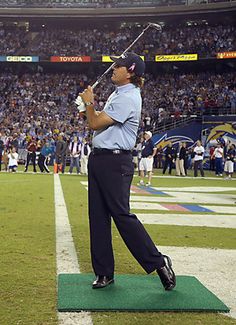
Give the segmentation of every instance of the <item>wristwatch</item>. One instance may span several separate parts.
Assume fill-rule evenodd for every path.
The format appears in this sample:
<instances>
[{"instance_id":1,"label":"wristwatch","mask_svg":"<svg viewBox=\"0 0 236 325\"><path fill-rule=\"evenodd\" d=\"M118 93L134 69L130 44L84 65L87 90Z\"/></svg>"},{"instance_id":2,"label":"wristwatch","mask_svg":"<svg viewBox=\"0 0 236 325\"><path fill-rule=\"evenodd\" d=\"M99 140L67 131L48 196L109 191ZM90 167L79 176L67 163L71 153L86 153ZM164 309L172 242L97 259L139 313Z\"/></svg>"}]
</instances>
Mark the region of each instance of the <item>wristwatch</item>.
<instances>
[{"instance_id":1,"label":"wristwatch","mask_svg":"<svg viewBox=\"0 0 236 325\"><path fill-rule=\"evenodd\" d=\"M95 104L92 102L84 102L85 107L86 106L89 106Z\"/></svg>"}]
</instances>

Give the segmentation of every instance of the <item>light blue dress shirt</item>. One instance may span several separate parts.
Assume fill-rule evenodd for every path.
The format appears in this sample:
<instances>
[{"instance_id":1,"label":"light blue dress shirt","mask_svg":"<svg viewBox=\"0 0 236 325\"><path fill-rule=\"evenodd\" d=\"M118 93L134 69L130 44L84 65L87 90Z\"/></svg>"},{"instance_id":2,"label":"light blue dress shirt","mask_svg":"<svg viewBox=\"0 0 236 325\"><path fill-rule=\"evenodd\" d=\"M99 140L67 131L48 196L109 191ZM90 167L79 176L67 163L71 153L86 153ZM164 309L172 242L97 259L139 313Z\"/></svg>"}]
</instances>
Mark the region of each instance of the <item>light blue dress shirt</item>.
<instances>
[{"instance_id":1,"label":"light blue dress shirt","mask_svg":"<svg viewBox=\"0 0 236 325\"><path fill-rule=\"evenodd\" d=\"M116 122L114 124L105 128L94 132L93 139L93 147L98 148L115 149L132 150L135 145L139 123L141 115L142 100L139 88L134 85L130 83L129 84L117 87L116 91L113 92L109 97L106 103L103 111L111 118Z\"/></svg>"}]
</instances>

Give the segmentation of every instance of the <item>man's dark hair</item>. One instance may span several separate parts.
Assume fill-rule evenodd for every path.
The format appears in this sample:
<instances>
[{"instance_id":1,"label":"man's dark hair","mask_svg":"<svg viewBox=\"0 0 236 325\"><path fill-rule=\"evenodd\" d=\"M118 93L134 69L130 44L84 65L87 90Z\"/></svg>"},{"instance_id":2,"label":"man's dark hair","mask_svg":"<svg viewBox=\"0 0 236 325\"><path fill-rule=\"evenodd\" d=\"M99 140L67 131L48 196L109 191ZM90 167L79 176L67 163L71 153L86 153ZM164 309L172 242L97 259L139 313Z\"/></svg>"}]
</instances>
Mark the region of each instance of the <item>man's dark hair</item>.
<instances>
[{"instance_id":1,"label":"man's dark hair","mask_svg":"<svg viewBox=\"0 0 236 325\"><path fill-rule=\"evenodd\" d=\"M144 78L137 76L135 74L130 77L130 82L136 86L137 87L142 88L144 84Z\"/></svg>"}]
</instances>

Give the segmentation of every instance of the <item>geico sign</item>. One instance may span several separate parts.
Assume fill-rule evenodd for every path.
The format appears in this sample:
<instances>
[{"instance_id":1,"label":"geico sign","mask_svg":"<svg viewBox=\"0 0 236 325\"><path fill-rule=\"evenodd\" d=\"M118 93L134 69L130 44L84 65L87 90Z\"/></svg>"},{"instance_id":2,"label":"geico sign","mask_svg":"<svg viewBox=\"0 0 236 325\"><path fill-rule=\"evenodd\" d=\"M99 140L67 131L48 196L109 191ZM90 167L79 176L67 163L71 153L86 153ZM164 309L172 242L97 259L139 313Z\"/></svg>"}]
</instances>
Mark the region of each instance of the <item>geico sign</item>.
<instances>
[{"instance_id":1,"label":"geico sign","mask_svg":"<svg viewBox=\"0 0 236 325\"><path fill-rule=\"evenodd\" d=\"M6 61L11 62L32 62L32 56L7 56L6 59Z\"/></svg>"}]
</instances>

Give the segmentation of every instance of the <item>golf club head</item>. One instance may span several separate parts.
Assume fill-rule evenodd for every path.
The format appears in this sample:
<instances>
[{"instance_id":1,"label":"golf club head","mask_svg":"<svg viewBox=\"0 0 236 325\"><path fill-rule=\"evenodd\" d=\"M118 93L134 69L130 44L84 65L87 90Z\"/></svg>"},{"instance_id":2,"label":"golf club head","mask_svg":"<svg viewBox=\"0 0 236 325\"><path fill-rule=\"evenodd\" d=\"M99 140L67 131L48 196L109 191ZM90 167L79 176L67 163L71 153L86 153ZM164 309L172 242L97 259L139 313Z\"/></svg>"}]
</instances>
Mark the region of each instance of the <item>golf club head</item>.
<instances>
[{"instance_id":1,"label":"golf club head","mask_svg":"<svg viewBox=\"0 0 236 325\"><path fill-rule=\"evenodd\" d=\"M162 29L162 26L156 23L149 23L149 26L154 28L159 31L163 30Z\"/></svg>"}]
</instances>

